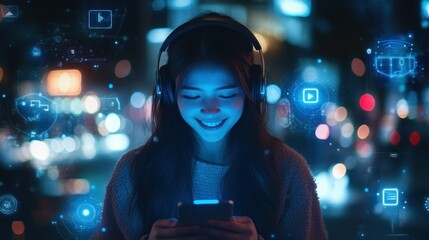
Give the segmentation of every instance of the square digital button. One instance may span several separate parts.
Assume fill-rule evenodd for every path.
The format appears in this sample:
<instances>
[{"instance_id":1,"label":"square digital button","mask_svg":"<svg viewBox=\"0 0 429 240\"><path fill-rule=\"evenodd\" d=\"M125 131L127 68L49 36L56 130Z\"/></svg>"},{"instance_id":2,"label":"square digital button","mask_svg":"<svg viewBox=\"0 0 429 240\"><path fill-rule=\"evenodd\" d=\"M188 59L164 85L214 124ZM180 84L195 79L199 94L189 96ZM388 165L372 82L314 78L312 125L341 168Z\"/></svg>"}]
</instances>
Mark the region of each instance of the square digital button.
<instances>
[{"instance_id":1,"label":"square digital button","mask_svg":"<svg viewBox=\"0 0 429 240\"><path fill-rule=\"evenodd\" d=\"M89 10L88 13L88 25L89 29L111 29L112 27L112 11L110 10Z\"/></svg>"},{"instance_id":2,"label":"square digital button","mask_svg":"<svg viewBox=\"0 0 429 240\"><path fill-rule=\"evenodd\" d=\"M318 98L319 93L317 88L304 88L303 91L303 102L308 104L309 103L317 103L319 99Z\"/></svg>"},{"instance_id":3,"label":"square digital button","mask_svg":"<svg viewBox=\"0 0 429 240\"><path fill-rule=\"evenodd\" d=\"M382 194L383 201L383 205L386 206L397 206L398 204L398 189L394 188L386 188L388 189L383 189L383 196Z\"/></svg>"}]
</instances>

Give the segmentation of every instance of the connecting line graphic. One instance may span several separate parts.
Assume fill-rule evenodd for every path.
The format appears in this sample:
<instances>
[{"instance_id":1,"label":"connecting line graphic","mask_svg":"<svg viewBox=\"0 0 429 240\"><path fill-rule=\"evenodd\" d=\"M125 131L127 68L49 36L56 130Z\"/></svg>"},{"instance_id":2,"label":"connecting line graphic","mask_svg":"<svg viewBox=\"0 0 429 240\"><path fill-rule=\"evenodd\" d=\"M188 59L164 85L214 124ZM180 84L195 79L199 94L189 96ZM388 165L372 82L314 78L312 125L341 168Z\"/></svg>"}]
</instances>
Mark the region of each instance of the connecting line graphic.
<instances>
[{"instance_id":1,"label":"connecting line graphic","mask_svg":"<svg viewBox=\"0 0 429 240\"><path fill-rule=\"evenodd\" d=\"M41 108L45 111L48 112L49 110L49 105L45 104L41 104L40 100L30 100L30 107L32 107L36 106L36 107ZM37 106L35 105L37 104Z\"/></svg>"}]
</instances>

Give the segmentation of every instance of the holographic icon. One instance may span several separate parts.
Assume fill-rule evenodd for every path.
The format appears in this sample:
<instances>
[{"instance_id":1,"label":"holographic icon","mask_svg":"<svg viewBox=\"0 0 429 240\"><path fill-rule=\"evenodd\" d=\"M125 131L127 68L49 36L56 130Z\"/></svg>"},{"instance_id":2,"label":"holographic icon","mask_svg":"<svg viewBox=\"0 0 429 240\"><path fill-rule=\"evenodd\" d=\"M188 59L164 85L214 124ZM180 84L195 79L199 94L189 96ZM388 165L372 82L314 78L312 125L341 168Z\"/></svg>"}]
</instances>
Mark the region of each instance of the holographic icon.
<instances>
[{"instance_id":1,"label":"holographic icon","mask_svg":"<svg viewBox=\"0 0 429 240\"><path fill-rule=\"evenodd\" d=\"M319 100L319 92L317 88L304 88L303 91L302 96L303 94L303 102L307 104L317 103Z\"/></svg>"},{"instance_id":2,"label":"holographic icon","mask_svg":"<svg viewBox=\"0 0 429 240\"><path fill-rule=\"evenodd\" d=\"M86 236L90 235L96 231L101 221L102 211L102 207L100 202L91 197L87 196L79 196L67 200L64 207L64 211L57 220L52 222L56 224L57 229L64 239L79 239Z\"/></svg>"},{"instance_id":3,"label":"holographic icon","mask_svg":"<svg viewBox=\"0 0 429 240\"><path fill-rule=\"evenodd\" d=\"M384 206L397 206L398 204L398 189L396 188L384 188L382 194L382 202Z\"/></svg>"},{"instance_id":4,"label":"holographic icon","mask_svg":"<svg viewBox=\"0 0 429 240\"><path fill-rule=\"evenodd\" d=\"M40 94L31 93L24 96L20 97L15 100L15 105L11 112L11 120L17 129L26 133L33 135L39 135L49 130L53 125L56 121L58 113L58 108L56 103L45 97Z\"/></svg>"},{"instance_id":5,"label":"holographic icon","mask_svg":"<svg viewBox=\"0 0 429 240\"><path fill-rule=\"evenodd\" d=\"M112 27L112 11L110 10L89 10L88 13L88 28L91 29L111 29Z\"/></svg>"},{"instance_id":6,"label":"holographic icon","mask_svg":"<svg viewBox=\"0 0 429 240\"><path fill-rule=\"evenodd\" d=\"M119 97L106 97L104 98L100 98L100 112L108 112L117 111L121 110L120 102L118 98Z\"/></svg>"},{"instance_id":7,"label":"holographic icon","mask_svg":"<svg viewBox=\"0 0 429 240\"><path fill-rule=\"evenodd\" d=\"M3 18L7 19L11 19L16 18L19 16L19 7L15 5L5 5L4 7L0 8L0 15L4 17Z\"/></svg>"},{"instance_id":8,"label":"holographic icon","mask_svg":"<svg viewBox=\"0 0 429 240\"><path fill-rule=\"evenodd\" d=\"M12 214L17 211L17 201L15 197L9 194L4 195L0 196L0 212L6 215L8 215Z\"/></svg>"},{"instance_id":9,"label":"holographic icon","mask_svg":"<svg viewBox=\"0 0 429 240\"><path fill-rule=\"evenodd\" d=\"M375 62L374 64L377 72L381 74L390 78L404 77L409 74L413 73L417 65L416 56L413 50L413 44L404 41L396 40L387 40L385 41L378 41L377 47L377 51L375 53Z\"/></svg>"}]
</instances>

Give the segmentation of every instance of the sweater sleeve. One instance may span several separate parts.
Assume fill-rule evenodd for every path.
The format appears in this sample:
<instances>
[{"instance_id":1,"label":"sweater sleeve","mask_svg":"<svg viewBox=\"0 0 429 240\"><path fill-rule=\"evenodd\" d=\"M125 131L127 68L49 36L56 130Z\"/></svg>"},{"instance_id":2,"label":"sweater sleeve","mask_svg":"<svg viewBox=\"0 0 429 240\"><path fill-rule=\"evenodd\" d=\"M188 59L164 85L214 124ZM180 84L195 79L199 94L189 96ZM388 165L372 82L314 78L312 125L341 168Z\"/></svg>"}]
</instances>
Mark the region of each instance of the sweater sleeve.
<instances>
[{"instance_id":1,"label":"sweater sleeve","mask_svg":"<svg viewBox=\"0 0 429 240\"><path fill-rule=\"evenodd\" d=\"M122 157L117 164L110 180L107 186L106 191L103 208L102 220L99 229L94 236L93 239L101 239L106 240L115 239L139 239L143 236L142 229L143 224L140 216L136 210L129 208L131 204L132 194L132 183L130 178L130 174L132 158L135 156L135 152L131 151Z\"/></svg>"},{"instance_id":2,"label":"sweater sleeve","mask_svg":"<svg viewBox=\"0 0 429 240\"><path fill-rule=\"evenodd\" d=\"M319 202L317 194L315 181L305 160L302 156L291 149L287 147L288 152L284 169L285 175L285 187L284 191L285 196L284 209L280 219L279 234L280 239L296 239L311 240L315 239L322 240L327 239L327 235L323 221Z\"/></svg>"}]
</instances>

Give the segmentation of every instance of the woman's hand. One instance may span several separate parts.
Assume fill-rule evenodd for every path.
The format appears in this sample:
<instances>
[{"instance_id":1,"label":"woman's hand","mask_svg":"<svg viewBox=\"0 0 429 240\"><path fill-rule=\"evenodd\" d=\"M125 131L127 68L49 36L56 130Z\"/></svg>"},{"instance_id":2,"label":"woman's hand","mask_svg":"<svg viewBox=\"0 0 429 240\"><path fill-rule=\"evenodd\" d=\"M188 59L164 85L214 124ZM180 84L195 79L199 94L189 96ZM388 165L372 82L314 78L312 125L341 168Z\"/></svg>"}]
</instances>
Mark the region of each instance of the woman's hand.
<instances>
[{"instance_id":1,"label":"woman's hand","mask_svg":"<svg viewBox=\"0 0 429 240\"><path fill-rule=\"evenodd\" d=\"M177 221L173 219L162 219L156 221L152 226L151 231L149 236L149 240L165 239L186 240L206 240L209 238L201 233L201 227L196 225L180 226L177 225Z\"/></svg>"},{"instance_id":2,"label":"woman's hand","mask_svg":"<svg viewBox=\"0 0 429 240\"><path fill-rule=\"evenodd\" d=\"M202 227L202 232L208 235L211 239L234 240L258 240L258 235L255 226L251 218L243 216L238 217L233 217L230 221L220 220L209 220L206 227Z\"/></svg>"}]
</instances>

